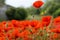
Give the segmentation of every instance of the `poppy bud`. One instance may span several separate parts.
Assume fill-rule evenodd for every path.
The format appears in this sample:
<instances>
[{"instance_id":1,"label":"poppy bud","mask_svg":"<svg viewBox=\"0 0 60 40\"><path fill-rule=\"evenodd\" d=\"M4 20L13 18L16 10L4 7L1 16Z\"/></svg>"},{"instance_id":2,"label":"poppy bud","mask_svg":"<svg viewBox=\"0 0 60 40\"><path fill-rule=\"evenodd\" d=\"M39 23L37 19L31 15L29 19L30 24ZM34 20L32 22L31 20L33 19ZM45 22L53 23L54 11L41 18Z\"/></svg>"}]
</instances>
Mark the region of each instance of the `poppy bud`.
<instances>
[{"instance_id":1,"label":"poppy bud","mask_svg":"<svg viewBox=\"0 0 60 40\"><path fill-rule=\"evenodd\" d=\"M44 3L44 2L37 0L39 1L35 1L33 4L34 7L36 8L40 8Z\"/></svg>"}]
</instances>

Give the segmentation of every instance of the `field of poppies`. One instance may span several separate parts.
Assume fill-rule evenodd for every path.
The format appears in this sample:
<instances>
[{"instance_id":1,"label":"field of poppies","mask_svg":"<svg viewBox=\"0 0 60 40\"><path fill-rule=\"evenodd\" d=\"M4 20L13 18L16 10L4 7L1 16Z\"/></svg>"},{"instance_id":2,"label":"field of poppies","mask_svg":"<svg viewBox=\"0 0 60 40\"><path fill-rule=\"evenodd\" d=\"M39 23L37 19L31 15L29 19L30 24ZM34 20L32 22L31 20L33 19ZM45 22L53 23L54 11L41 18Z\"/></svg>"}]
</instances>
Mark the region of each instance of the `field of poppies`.
<instances>
[{"instance_id":1,"label":"field of poppies","mask_svg":"<svg viewBox=\"0 0 60 40\"><path fill-rule=\"evenodd\" d=\"M25 20L21 21L17 20L6 21L0 22L0 40L60 40L60 16L55 18L54 18L51 16L44 16L44 18L43 16L41 20Z\"/></svg>"}]
</instances>

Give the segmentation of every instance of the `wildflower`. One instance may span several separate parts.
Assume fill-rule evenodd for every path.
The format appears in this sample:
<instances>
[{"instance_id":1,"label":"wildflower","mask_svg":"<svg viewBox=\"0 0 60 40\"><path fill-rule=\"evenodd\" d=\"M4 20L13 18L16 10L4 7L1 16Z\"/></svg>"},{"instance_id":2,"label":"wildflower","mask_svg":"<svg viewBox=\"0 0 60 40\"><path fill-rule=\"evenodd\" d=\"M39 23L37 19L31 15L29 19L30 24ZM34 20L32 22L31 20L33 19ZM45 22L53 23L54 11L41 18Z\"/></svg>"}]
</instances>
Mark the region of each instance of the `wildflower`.
<instances>
[{"instance_id":1,"label":"wildflower","mask_svg":"<svg viewBox=\"0 0 60 40\"><path fill-rule=\"evenodd\" d=\"M51 20L51 16L45 16L42 18L42 22L44 26L48 26Z\"/></svg>"},{"instance_id":2,"label":"wildflower","mask_svg":"<svg viewBox=\"0 0 60 40\"><path fill-rule=\"evenodd\" d=\"M55 25L60 24L60 16L56 17L53 21L53 22Z\"/></svg>"},{"instance_id":3,"label":"wildflower","mask_svg":"<svg viewBox=\"0 0 60 40\"><path fill-rule=\"evenodd\" d=\"M58 37L58 34L56 33L54 33L53 36L54 39Z\"/></svg>"},{"instance_id":4,"label":"wildflower","mask_svg":"<svg viewBox=\"0 0 60 40\"><path fill-rule=\"evenodd\" d=\"M39 1L35 1L33 4L34 7L36 8L40 8L44 3L43 2L38 0Z\"/></svg>"}]
</instances>

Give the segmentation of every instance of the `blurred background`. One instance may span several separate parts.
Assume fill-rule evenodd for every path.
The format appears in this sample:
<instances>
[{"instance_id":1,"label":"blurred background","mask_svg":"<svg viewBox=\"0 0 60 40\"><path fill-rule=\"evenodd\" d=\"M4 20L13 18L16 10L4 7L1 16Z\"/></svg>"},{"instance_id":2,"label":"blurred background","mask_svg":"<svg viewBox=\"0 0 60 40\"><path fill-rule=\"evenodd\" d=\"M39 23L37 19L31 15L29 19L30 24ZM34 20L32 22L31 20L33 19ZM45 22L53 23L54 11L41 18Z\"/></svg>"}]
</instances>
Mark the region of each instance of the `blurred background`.
<instances>
[{"instance_id":1,"label":"blurred background","mask_svg":"<svg viewBox=\"0 0 60 40\"><path fill-rule=\"evenodd\" d=\"M36 20L40 20L41 16L45 16L50 15L54 17L54 18L58 16L60 16L60 0L43 0L44 4L41 8L37 9L32 6L33 2L37 1L35 0L19 0L21 1L17 0L0 0L0 21L11 20L30 20L35 19Z\"/></svg>"}]
</instances>

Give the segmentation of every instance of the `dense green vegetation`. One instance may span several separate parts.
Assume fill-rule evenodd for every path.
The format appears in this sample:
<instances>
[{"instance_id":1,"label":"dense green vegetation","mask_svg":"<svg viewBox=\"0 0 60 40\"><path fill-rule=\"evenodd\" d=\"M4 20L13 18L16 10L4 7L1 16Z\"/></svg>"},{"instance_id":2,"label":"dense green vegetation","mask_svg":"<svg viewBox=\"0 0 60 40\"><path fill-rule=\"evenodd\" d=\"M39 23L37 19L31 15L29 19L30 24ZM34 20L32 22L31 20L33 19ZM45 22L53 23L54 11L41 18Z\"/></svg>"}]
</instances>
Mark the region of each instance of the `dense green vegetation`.
<instances>
[{"instance_id":1,"label":"dense green vegetation","mask_svg":"<svg viewBox=\"0 0 60 40\"><path fill-rule=\"evenodd\" d=\"M43 11L44 9L46 11L46 15L52 15L54 17L60 16L60 0L47 0L43 8Z\"/></svg>"},{"instance_id":2,"label":"dense green vegetation","mask_svg":"<svg viewBox=\"0 0 60 40\"><path fill-rule=\"evenodd\" d=\"M0 0L0 7L1 7L5 4L5 0Z\"/></svg>"},{"instance_id":3,"label":"dense green vegetation","mask_svg":"<svg viewBox=\"0 0 60 40\"><path fill-rule=\"evenodd\" d=\"M6 11L6 14L9 20L15 19L16 20L22 20L26 19L27 15L27 11L23 8L13 8L13 7L9 9Z\"/></svg>"}]
</instances>

